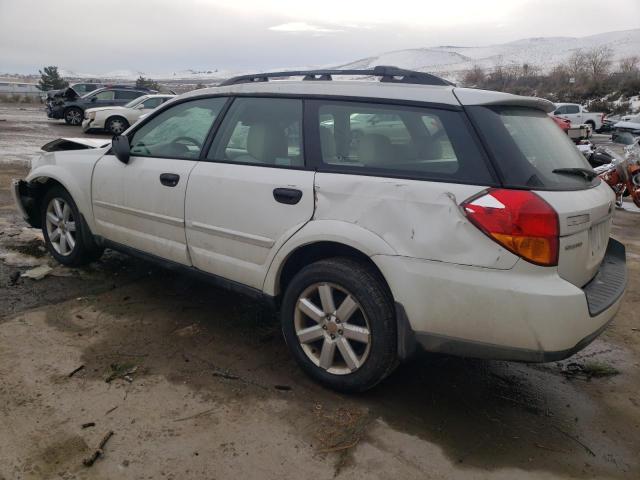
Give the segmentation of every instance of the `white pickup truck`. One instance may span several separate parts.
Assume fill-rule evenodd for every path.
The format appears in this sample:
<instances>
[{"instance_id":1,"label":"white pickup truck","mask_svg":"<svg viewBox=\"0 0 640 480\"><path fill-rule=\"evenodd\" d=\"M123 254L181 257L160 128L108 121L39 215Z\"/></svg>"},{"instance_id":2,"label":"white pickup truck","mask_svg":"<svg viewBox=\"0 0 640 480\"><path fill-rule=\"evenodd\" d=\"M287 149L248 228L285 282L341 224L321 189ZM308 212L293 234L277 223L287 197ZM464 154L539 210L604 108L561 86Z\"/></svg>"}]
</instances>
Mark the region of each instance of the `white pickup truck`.
<instances>
[{"instance_id":1,"label":"white pickup truck","mask_svg":"<svg viewBox=\"0 0 640 480\"><path fill-rule=\"evenodd\" d=\"M591 113L582 105L570 103L556 103L556 109L553 113L553 115L570 120L573 126L576 126L585 124L589 125L593 131L598 131L602 128L605 115L604 113Z\"/></svg>"}]
</instances>

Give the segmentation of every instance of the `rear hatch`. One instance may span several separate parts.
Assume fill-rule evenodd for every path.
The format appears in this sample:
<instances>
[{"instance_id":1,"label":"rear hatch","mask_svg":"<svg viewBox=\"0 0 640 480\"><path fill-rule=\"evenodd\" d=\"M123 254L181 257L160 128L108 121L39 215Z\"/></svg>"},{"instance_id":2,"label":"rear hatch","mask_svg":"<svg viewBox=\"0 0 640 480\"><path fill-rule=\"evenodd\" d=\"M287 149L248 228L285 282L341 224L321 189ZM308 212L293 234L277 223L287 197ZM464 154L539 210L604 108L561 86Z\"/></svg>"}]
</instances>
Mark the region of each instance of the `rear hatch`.
<instances>
[{"instance_id":1,"label":"rear hatch","mask_svg":"<svg viewBox=\"0 0 640 480\"><path fill-rule=\"evenodd\" d=\"M612 190L597 177L584 157L561 129L540 109L514 105L504 106L492 105L467 107L468 112L490 152L499 175L505 188L531 190L545 200L558 214L560 236L558 258L558 272L561 277L579 287L583 287L595 276L606 252L613 214L614 196Z\"/></svg>"}]
</instances>

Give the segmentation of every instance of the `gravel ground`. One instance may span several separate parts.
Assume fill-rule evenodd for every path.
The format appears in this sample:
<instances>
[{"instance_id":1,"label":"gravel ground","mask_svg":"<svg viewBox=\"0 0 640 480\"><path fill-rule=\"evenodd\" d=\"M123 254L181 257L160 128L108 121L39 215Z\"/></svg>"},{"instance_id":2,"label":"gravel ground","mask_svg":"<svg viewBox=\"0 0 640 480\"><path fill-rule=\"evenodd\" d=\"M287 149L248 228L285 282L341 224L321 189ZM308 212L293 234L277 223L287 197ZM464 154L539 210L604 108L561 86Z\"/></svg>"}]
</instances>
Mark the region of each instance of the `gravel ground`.
<instances>
[{"instance_id":1,"label":"gravel ground","mask_svg":"<svg viewBox=\"0 0 640 480\"><path fill-rule=\"evenodd\" d=\"M10 177L25 175L25 162L41 145L60 136L82 136L81 130L46 119L41 107L0 105L0 408L0 479L103 479L342 478L463 479L640 478L640 293L640 215L631 208L616 213L613 235L627 245L630 282L621 310L611 327L587 349L566 361L542 365L482 361L424 354L401 366L392 377L368 394L348 396L327 391L307 379L290 359L275 320L247 299L112 252L83 270L57 267L42 281L16 277L36 264L55 264L44 252L41 235L18 218L8 191ZM115 432L92 468L82 465L108 431Z\"/></svg>"}]
</instances>

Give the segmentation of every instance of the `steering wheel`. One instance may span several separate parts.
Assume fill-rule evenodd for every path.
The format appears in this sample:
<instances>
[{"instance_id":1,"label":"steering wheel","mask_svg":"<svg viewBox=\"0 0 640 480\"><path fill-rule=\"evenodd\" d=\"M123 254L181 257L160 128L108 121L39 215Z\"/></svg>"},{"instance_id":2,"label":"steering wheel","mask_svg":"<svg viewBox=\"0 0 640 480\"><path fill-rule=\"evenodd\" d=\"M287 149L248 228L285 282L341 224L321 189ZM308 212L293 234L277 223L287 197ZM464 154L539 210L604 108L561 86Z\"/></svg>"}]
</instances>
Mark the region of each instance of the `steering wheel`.
<instances>
[{"instance_id":1,"label":"steering wheel","mask_svg":"<svg viewBox=\"0 0 640 480\"><path fill-rule=\"evenodd\" d=\"M198 147L199 148L201 148L201 143L194 139L190 137L186 136L181 136L176 138L171 142L174 143L181 143L181 141L184 141L192 144Z\"/></svg>"}]
</instances>

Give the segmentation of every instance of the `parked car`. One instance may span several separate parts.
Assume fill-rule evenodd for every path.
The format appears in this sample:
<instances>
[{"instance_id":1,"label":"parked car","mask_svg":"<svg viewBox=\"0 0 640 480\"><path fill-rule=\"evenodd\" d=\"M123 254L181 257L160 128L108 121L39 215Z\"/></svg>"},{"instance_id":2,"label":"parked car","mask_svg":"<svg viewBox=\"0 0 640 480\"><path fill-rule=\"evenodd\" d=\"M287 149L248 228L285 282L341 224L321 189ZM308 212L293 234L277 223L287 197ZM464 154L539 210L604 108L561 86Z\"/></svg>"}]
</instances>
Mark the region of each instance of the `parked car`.
<instances>
[{"instance_id":1,"label":"parked car","mask_svg":"<svg viewBox=\"0 0 640 480\"><path fill-rule=\"evenodd\" d=\"M605 114L603 113L591 113L582 105L570 103L559 103L555 105L556 109L552 112L556 116L570 120L573 125L578 126L584 124L586 124L590 126L592 130L598 132L602 127Z\"/></svg>"},{"instance_id":2,"label":"parked car","mask_svg":"<svg viewBox=\"0 0 640 480\"><path fill-rule=\"evenodd\" d=\"M606 115L603 120L603 124L600 130L600 133L605 133L610 132L614 130L614 125L620 121L621 121L621 116L619 115Z\"/></svg>"},{"instance_id":3,"label":"parked car","mask_svg":"<svg viewBox=\"0 0 640 480\"><path fill-rule=\"evenodd\" d=\"M143 88L124 86L101 87L81 97L53 97L52 101L47 103L47 115L49 118L64 119L67 124L72 125L81 125L83 118L85 109L89 108L119 105L123 105L143 95L156 92Z\"/></svg>"},{"instance_id":4,"label":"parked car","mask_svg":"<svg viewBox=\"0 0 640 480\"><path fill-rule=\"evenodd\" d=\"M615 132L620 133L628 132L636 136L640 135L640 114L636 115L623 117L620 122L614 123L614 128Z\"/></svg>"},{"instance_id":5,"label":"parked car","mask_svg":"<svg viewBox=\"0 0 640 480\"><path fill-rule=\"evenodd\" d=\"M54 97L62 97L72 99L80 97L99 88L103 88L105 85L101 83L87 82L89 83L75 83L63 89L51 90L43 92L43 99L47 104L53 101Z\"/></svg>"},{"instance_id":6,"label":"parked car","mask_svg":"<svg viewBox=\"0 0 640 480\"><path fill-rule=\"evenodd\" d=\"M554 115L550 116L556 124L562 129L564 133L568 134L569 131L571 127L571 121Z\"/></svg>"},{"instance_id":7,"label":"parked car","mask_svg":"<svg viewBox=\"0 0 640 480\"><path fill-rule=\"evenodd\" d=\"M99 130L105 130L115 135L121 134L131 125L135 123L141 115L148 113L152 110L176 95L156 94L144 95L135 99L123 106L99 107L86 109L84 113L84 119L82 126L84 132Z\"/></svg>"},{"instance_id":8,"label":"parked car","mask_svg":"<svg viewBox=\"0 0 640 480\"><path fill-rule=\"evenodd\" d=\"M456 87L433 75L379 66L372 70L285 72L237 77L217 87L189 92L166 102L109 144L98 148L86 139L68 139L43 148L49 152L34 160L27 178L13 182L13 193L23 217L33 226L42 229L48 252L63 265L78 265L98 259L106 247L148 258L172 268L194 272L211 281L278 307L286 344L304 372L325 385L341 391L363 391L376 385L417 348L471 357L537 362L557 361L583 348L604 330L619 308L626 283L625 247L610 237L614 196L563 132L546 116L555 106L543 99ZM392 115L403 135L365 132L357 143L352 142L352 119L361 114ZM343 74L379 77L381 81L331 82L332 77ZM296 76L315 81L278 81L273 79Z\"/></svg>"}]
</instances>

